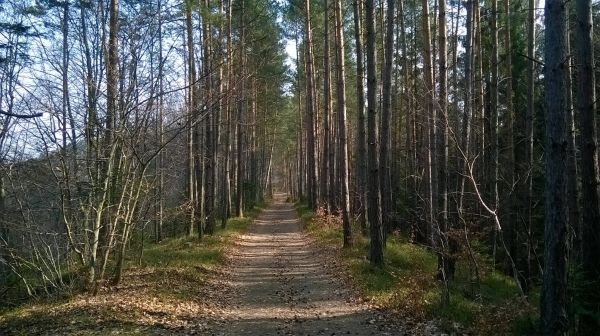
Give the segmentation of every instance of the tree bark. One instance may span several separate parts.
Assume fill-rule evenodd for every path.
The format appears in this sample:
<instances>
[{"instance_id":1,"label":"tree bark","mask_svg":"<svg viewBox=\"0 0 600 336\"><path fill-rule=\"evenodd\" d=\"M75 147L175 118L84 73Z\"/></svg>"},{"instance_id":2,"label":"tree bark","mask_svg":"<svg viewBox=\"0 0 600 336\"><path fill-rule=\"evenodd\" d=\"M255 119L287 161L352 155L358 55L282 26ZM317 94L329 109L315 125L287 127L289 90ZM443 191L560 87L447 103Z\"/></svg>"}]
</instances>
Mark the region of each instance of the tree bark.
<instances>
[{"instance_id":1,"label":"tree bark","mask_svg":"<svg viewBox=\"0 0 600 336\"><path fill-rule=\"evenodd\" d=\"M340 186L340 200L343 230L343 247L351 247L352 241L350 218L350 198L349 194L348 153L347 141L346 98L345 69L345 54L343 28L343 17L341 0L335 0L336 41L337 75L337 107L338 129L338 160L337 167L341 181Z\"/></svg>"},{"instance_id":2,"label":"tree bark","mask_svg":"<svg viewBox=\"0 0 600 336\"><path fill-rule=\"evenodd\" d=\"M448 214L447 210L448 204L447 198L448 192L447 182L448 146L448 118L447 67L447 24L446 17L447 7L446 0L439 0L438 15L438 25L439 33L438 48L439 56L438 60L439 68L439 75L438 120L437 148L438 168L437 174L438 184L438 198L437 202L438 212L437 221L440 233L439 237L437 237L441 252L438 257L438 270L441 272L443 280L448 280L453 276L454 270L454 264L451 257L446 256L449 247L447 238L448 224ZM449 292L444 297L447 304L449 301Z\"/></svg>"},{"instance_id":3,"label":"tree bark","mask_svg":"<svg viewBox=\"0 0 600 336\"><path fill-rule=\"evenodd\" d=\"M324 1L325 11L325 15L324 27L325 31L324 52L324 107L323 121L324 123L323 148L323 159L321 163L321 196L326 208L327 214L331 214L333 203L334 205L334 193L333 186L328 183L330 171L334 169L333 152L331 148L333 145L330 126L332 110L331 70L330 59L330 53L329 14L329 5L327 0Z\"/></svg>"},{"instance_id":4,"label":"tree bark","mask_svg":"<svg viewBox=\"0 0 600 336\"><path fill-rule=\"evenodd\" d=\"M383 233L380 202L380 196L378 172L378 163L376 129L377 105L377 82L376 73L375 30L374 0L365 0L366 42L367 80L367 102L368 106L367 115L368 169L367 199L368 219L370 230L370 241L369 258L372 265L379 266L383 266L384 248Z\"/></svg>"},{"instance_id":5,"label":"tree bark","mask_svg":"<svg viewBox=\"0 0 600 336\"><path fill-rule=\"evenodd\" d=\"M380 121L379 148L379 167L378 171L380 188L382 225L384 233L384 245L388 233L391 229L390 224L391 221L390 214L392 210L391 199L391 187L388 182L390 149L389 150L391 116L392 88L392 72L394 44L394 0L387 0L387 23L384 50L385 55L384 59L382 91L382 111Z\"/></svg>"},{"instance_id":6,"label":"tree bark","mask_svg":"<svg viewBox=\"0 0 600 336\"><path fill-rule=\"evenodd\" d=\"M310 208L316 211L317 203L317 183L316 160L316 152L315 137L316 131L315 127L316 121L316 98L314 62L311 21L310 14L310 0L305 0L305 49L306 81L306 101L307 117L306 121L307 131L307 161L308 179L307 183L308 189L308 199Z\"/></svg>"},{"instance_id":7,"label":"tree bark","mask_svg":"<svg viewBox=\"0 0 600 336\"><path fill-rule=\"evenodd\" d=\"M546 113L545 120L546 131L545 142L546 171L545 200L544 265L544 270L541 298L541 318L542 334L547 335L561 335L566 331L567 325L566 305L567 301L566 291L567 287L567 218L566 181L565 177L567 156L566 121L567 106L565 65L568 56L566 52L566 37L567 33L566 18L566 6L563 0L546 0L544 20L546 29L545 34L545 72L544 76Z\"/></svg>"},{"instance_id":8,"label":"tree bark","mask_svg":"<svg viewBox=\"0 0 600 336\"><path fill-rule=\"evenodd\" d=\"M188 225L188 235L193 237L196 218L195 214L196 190L194 143L194 126L196 111L196 82L193 33L192 22L192 12L190 6L186 5L185 11L186 19L187 53L188 89L188 111L186 131L187 139L187 180L186 182L187 190L189 218Z\"/></svg>"},{"instance_id":9,"label":"tree bark","mask_svg":"<svg viewBox=\"0 0 600 336\"><path fill-rule=\"evenodd\" d=\"M427 219L429 222L429 234L428 238L429 242L434 247L436 244L434 236L436 231L436 214L437 192L437 179L436 136L437 132L436 128L436 112L434 99L434 81L432 59L431 37L429 13L429 4L427 0L422 0L422 38L424 57L424 65L425 99L425 106L427 118L427 159L426 157L427 165L426 170L428 185L428 205L428 210Z\"/></svg>"},{"instance_id":10,"label":"tree bark","mask_svg":"<svg viewBox=\"0 0 600 336\"><path fill-rule=\"evenodd\" d=\"M244 216L243 209L244 205L243 194L244 190L243 189L244 173L243 166L243 123L247 105L246 98L246 54L244 50L246 41L245 40L246 36L245 17L244 9L245 5L245 0L240 0L240 35L239 44L241 68L240 75L240 90L239 88L240 96L238 99L237 114L237 121L236 125L237 129L236 164L236 214L239 218Z\"/></svg>"},{"instance_id":11,"label":"tree bark","mask_svg":"<svg viewBox=\"0 0 600 336\"><path fill-rule=\"evenodd\" d=\"M210 21L210 17L202 17L202 32L204 36L203 55L204 78L205 96L204 111L206 115L205 132L205 163L204 167L205 181L204 215L205 221L205 230L207 234L213 234L215 225L214 206L215 187L216 157L215 142L216 134L214 133L215 113L213 98L214 86L212 71L212 38ZM207 13L211 12L209 0L205 0L204 5Z\"/></svg>"},{"instance_id":12,"label":"tree bark","mask_svg":"<svg viewBox=\"0 0 600 336\"><path fill-rule=\"evenodd\" d=\"M577 106L581 136L581 151L582 203L583 212L582 245L583 269L587 280L591 282L590 287L591 291L585 291L589 295L583 305L597 315L598 309L597 305L600 295L597 285L600 274L600 172L598 158L598 139L596 119L595 70L594 57L593 34L592 4L591 0L576 0L576 12L577 16L576 29L576 48L578 79L577 84ZM582 317L582 327L580 331L593 333L598 331L598 319L587 315Z\"/></svg>"},{"instance_id":13,"label":"tree bark","mask_svg":"<svg viewBox=\"0 0 600 336\"><path fill-rule=\"evenodd\" d=\"M362 0L354 0L353 4L356 54L356 70L357 74L356 79L357 101L356 161L356 172L355 177L358 196L358 219L362 234L367 235L366 210L367 203L366 198L367 161L366 158L367 148L365 140L365 113L364 109L365 105L364 88L364 66L363 43L362 16Z\"/></svg>"}]
</instances>

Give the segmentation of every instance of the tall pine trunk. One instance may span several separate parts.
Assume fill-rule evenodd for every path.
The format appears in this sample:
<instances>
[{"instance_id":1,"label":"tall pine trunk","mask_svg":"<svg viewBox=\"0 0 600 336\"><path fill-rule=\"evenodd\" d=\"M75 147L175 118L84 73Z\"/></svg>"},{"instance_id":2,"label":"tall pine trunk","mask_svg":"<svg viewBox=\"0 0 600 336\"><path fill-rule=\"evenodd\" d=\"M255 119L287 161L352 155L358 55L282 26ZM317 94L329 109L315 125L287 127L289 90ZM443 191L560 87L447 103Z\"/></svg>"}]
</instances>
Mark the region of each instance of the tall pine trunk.
<instances>
[{"instance_id":1,"label":"tall pine trunk","mask_svg":"<svg viewBox=\"0 0 600 336\"><path fill-rule=\"evenodd\" d=\"M337 167L341 181L340 186L340 206L342 218L343 232L343 243L344 247L350 247L352 244L352 240L350 222L350 197L349 192L348 159L347 136L346 95L345 72L345 55L343 25L343 17L341 0L335 0L336 57L337 97L338 139L338 158Z\"/></svg>"},{"instance_id":2,"label":"tall pine trunk","mask_svg":"<svg viewBox=\"0 0 600 336\"><path fill-rule=\"evenodd\" d=\"M366 218L366 208L367 204L366 195L367 166L366 155L367 151L365 139L365 113L364 109L365 105L364 86L364 66L363 43L362 16L362 0L354 0L353 4L356 54L356 68L357 73L356 80L357 100L356 153L356 171L355 175L358 198L358 217L359 225L363 234L366 235L367 231Z\"/></svg>"},{"instance_id":3,"label":"tall pine trunk","mask_svg":"<svg viewBox=\"0 0 600 336\"><path fill-rule=\"evenodd\" d=\"M243 147L243 140L244 136L243 127L247 104L246 99L246 54L244 51L245 46L246 30L245 14L244 12L245 0L240 0L240 36L239 41L240 59L241 67L239 84L240 86L239 91L240 97L238 98L236 130L236 180L236 216L240 217L244 216L243 209L244 205L243 192L244 194L243 184L244 180Z\"/></svg>"},{"instance_id":4,"label":"tall pine trunk","mask_svg":"<svg viewBox=\"0 0 600 336\"><path fill-rule=\"evenodd\" d=\"M391 116L392 90L392 74L394 43L394 0L387 0L387 23L384 50L385 55L383 68L382 109L380 121L379 148L379 179L381 200L382 224L384 232L384 243L390 228L390 224L391 220L390 215L392 210L391 197L392 188L388 181L390 165L390 151L389 147L390 137L390 128L392 120Z\"/></svg>"},{"instance_id":5,"label":"tall pine trunk","mask_svg":"<svg viewBox=\"0 0 600 336\"><path fill-rule=\"evenodd\" d=\"M308 199L310 208L315 210L317 206L317 197L316 146L315 142L316 132L315 126L316 120L316 95L315 80L314 61L311 20L310 13L310 0L305 0L305 47L306 85L306 102L307 116L306 120L307 132L306 150L307 154L307 173Z\"/></svg>"},{"instance_id":6,"label":"tall pine trunk","mask_svg":"<svg viewBox=\"0 0 600 336\"><path fill-rule=\"evenodd\" d=\"M381 215L379 182L378 173L378 165L377 142L376 134L377 100L376 56L375 49L375 41L376 37L375 30L374 0L366 0L365 4L366 38L367 82L367 102L368 106L367 115L368 168L367 193L367 212L370 231L370 242L369 257L371 264L378 266L383 265L383 255L384 249L383 232Z\"/></svg>"},{"instance_id":7,"label":"tall pine trunk","mask_svg":"<svg viewBox=\"0 0 600 336\"><path fill-rule=\"evenodd\" d=\"M566 7L563 0L546 0L544 21L546 29L545 34L545 71L544 75L546 112L545 119L546 134L545 139L545 221L544 244L544 270L540 310L542 331L543 335L561 335L566 331L567 323L566 309L567 299L566 293L567 287L567 225L566 172L567 151L566 124L567 105L565 64L567 59L566 40L567 33L566 16Z\"/></svg>"},{"instance_id":8,"label":"tall pine trunk","mask_svg":"<svg viewBox=\"0 0 600 336\"><path fill-rule=\"evenodd\" d=\"M323 119L324 125L323 146L323 158L321 164L321 197L324 202L327 213L331 214L333 203L334 205L334 193L333 186L328 183L330 171L334 169L333 160L333 152L331 148L333 144L330 125L332 121L331 117L332 111L331 69L330 60L329 8L328 0L325 0L325 16L324 27L325 31L324 46L324 110Z\"/></svg>"},{"instance_id":9,"label":"tall pine trunk","mask_svg":"<svg viewBox=\"0 0 600 336\"><path fill-rule=\"evenodd\" d=\"M592 291L586 291L587 297L584 302L585 308L596 314L596 319L591 316L582 316L582 333L597 332L598 328L598 300L600 300L600 291L597 287L600 275L600 175L598 157L598 134L596 128L596 114L595 75L592 10L591 0L576 0L576 12L577 16L576 29L576 55L578 75L577 96L577 107L581 136L581 148L582 206L583 210L582 245L583 269L587 280L591 282L589 287Z\"/></svg>"}]
</instances>

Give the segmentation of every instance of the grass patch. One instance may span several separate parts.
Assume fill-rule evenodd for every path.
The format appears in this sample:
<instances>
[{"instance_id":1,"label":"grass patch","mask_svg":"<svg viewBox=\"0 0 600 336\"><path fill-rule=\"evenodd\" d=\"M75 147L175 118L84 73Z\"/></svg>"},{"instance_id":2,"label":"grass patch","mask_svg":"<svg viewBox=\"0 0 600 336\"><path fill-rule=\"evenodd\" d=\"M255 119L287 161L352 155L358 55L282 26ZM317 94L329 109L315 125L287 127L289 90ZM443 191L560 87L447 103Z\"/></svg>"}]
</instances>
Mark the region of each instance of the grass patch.
<instances>
[{"instance_id":1,"label":"grass patch","mask_svg":"<svg viewBox=\"0 0 600 336\"><path fill-rule=\"evenodd\" d=\"M128 335L168 334L198 321L199 317L204 316L208 305L211 290L202 285L211 275L216 276L217 267L224 262L227 249L233 244L235 239L261 211L258 207L246 213L246 218L231 218L223 230L218 224L215 232L212 236L205 235L202 240L195 237L170 238L156 244L150 244L145 247L141 259L133 250L129 255L121 285L102 288L96 297L85 293L58 300L43 300L26 304L0 313L0 335L59 334L100 335L116 333Z\"/></svg>"},{"instance_id":2,"label":"grass patch","mask_svg":"<svg viewBox=\"0 0 600 336\"><path fill-rule=\"evenodd\" d=\"M458 259L455 278L450 285L450 305L441 306L442 287L436 278L437 268L437 256L429 249L412 243L400 236L389 236L385 252L385 264L383 268L372 267L366 257L368 253L368 238L358 235L354 237L354 246L349 249L341 249L342 236L341 223L338 218L313 213L305 203L298 202L296 207L308 233L324 248L335 250L334 255L341 260L343 266L365 297L378 306L395 311L404 316L408 323L424 321L430 319L440 319L442 328L449 332L462 331L471 334L508 334L523 335L532 333L533 321L537 321L536 309L539 298L532 294L530 302L525 302L519 295L518 289L513 279L493 270L490 262L480 252L477 257L481 276L480 282L477 287L472 281L465 257ZM353 232L360 232L359 227L353 227Z\"/></svg>"}]
</instances>

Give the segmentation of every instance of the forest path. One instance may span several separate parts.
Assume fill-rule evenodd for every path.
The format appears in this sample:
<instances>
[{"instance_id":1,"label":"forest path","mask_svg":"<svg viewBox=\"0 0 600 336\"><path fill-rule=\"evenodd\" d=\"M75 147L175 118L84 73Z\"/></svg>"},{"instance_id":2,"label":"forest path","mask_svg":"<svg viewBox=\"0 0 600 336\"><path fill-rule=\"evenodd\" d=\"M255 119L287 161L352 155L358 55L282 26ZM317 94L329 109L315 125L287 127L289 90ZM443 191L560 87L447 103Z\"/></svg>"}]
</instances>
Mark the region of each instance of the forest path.
<instances>
[{"instance_id":1,"label":"forest path","mask_svg":"<svg viewBox=\"0 0 600 336\"><path fill-rule=\"evenodd\" d=\"M325 263L320 251L314 247L311 239L302 233L300 220L293 206L285 201L285 195L277 194L273 202L250 226L247 232L238 239L233 250L228 255L230 261L221 273L222 277L214 298L221 298L220 318L215 319L210 328L213 335L402 335L400 331L389 332L377 312L366 305L353 299L350 292L343 283Z\"/></svg>"}]
</instances>

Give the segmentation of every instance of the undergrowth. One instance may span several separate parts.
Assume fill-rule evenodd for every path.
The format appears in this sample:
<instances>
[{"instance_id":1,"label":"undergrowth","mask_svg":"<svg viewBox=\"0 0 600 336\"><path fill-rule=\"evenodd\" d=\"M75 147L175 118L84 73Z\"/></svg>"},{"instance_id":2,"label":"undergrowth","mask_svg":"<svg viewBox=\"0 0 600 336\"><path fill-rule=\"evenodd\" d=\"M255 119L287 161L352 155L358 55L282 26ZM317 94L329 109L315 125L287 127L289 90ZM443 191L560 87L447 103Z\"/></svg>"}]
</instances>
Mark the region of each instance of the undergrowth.
<instances>
[{"instance_id":1,"label":"undergrowth","mask_svg":"<svg viewBox=\"0 0 600 336\"><path fill-rule=\"evenodd\" d=\"M471 280L465 258L458 260L455 278L450 284L450 304L446 306L441 305L441 283L436 279L437 267L437 257L430 249L412 243L400 235L390 235L384 252L385 263L383 268L372 267L367 259L369 239L360 235L360 229L354 224L353 247L346 249L341 248L342 236L341 223L338 217L326 216L320 212L316 214L303 202L297 202L296 208L304 223L306 231L324 248L334 250L348 272L354 283L373 304L399 313L408 324L421 322L431 319L439 320L441 327L449 332L462 332L478 335L530 335L536 333L536 309L539 296L535 291L529 300L520 297L518 290L513 279L494 270L486 256L481 253L476 253L480 271L480 280L478 285Z\"/></svg>"},{"instance_id":2,"label":"undergrowth","mask_svg":"<svg viewBox=\"0 0 600 336\"><path fill-rule=\"evenodd\" d=\"M151 333L148 328L178 328L189 320L195 320L202 311L202 302L206 291L202 285L208 277L216 271L216 267L224 262L227 249L232 245L235 239L260 212L260 207L246 212L246 218L231 218L223 230L218 224L213 235L205 235L201 240L196 237L171 238L145 246L141 258L138 253L129 253L122 283L116 286L102 288L96 296L83 293L57 299L42 299L26 303L19 306L0 310L0 334L26 335L31 333L52 331L80 334L108 334L113 332L139 334Z\"/></svg>"}]
</instances>

